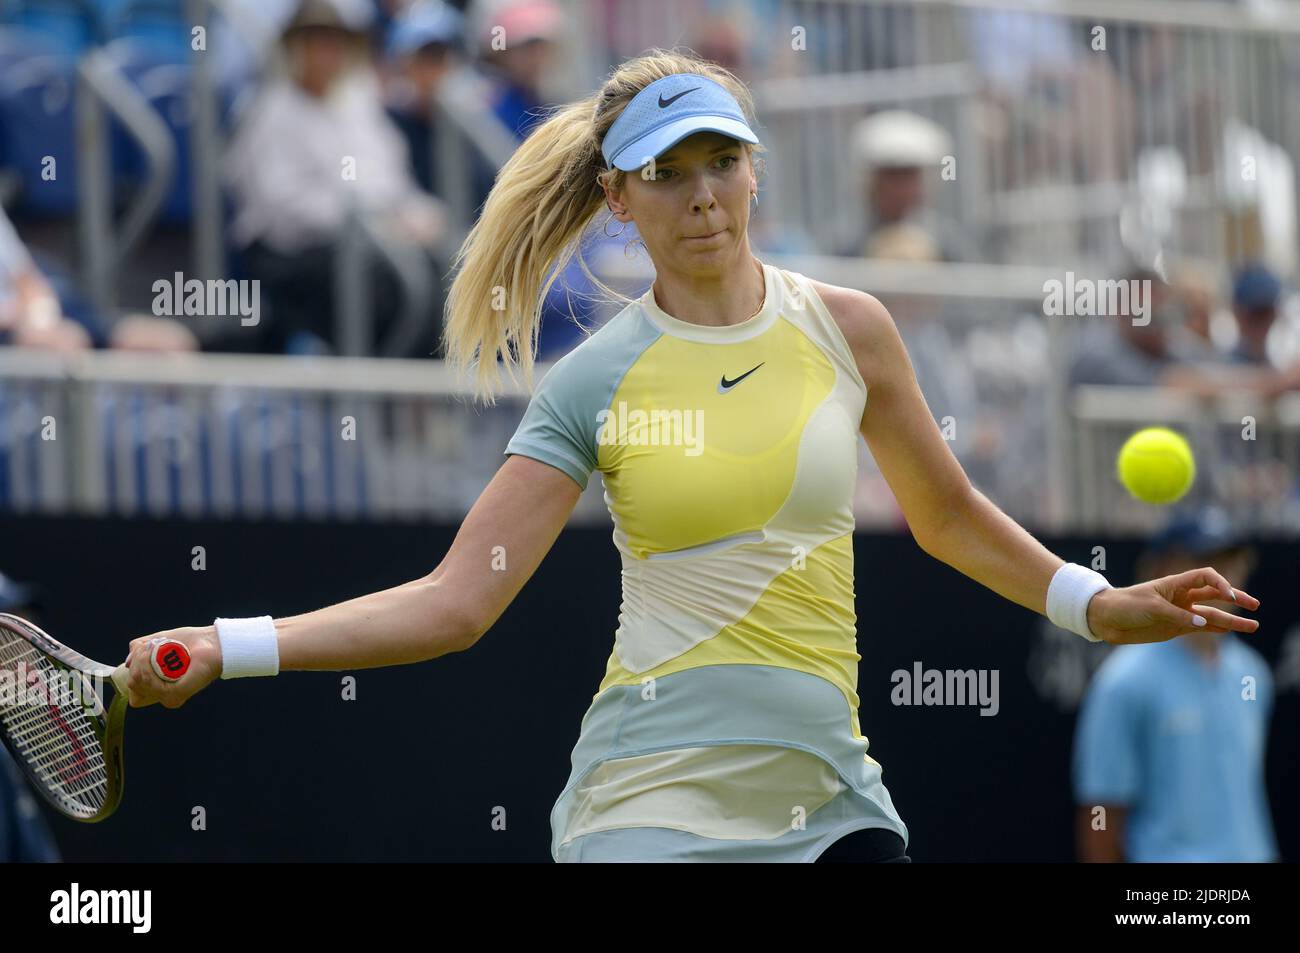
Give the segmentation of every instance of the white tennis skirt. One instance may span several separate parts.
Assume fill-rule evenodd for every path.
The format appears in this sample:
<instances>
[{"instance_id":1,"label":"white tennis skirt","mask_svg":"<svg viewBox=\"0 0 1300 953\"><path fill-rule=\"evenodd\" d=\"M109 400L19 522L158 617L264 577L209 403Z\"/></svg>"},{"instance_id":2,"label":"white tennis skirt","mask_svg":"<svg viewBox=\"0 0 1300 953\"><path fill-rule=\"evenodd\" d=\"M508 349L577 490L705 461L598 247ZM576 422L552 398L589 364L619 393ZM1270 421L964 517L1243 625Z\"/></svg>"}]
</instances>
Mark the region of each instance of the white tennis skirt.
<instances>
[{"instance_id":1,"label":"white tennis skirt","mask_svg":"<svg viewBox=\"0 0 1300 953\"><path fill-rule=\"evenodd\" d=\"M867 739L853 729L857 718L843 692L829 680L798 670L769 665L730 664L704 666L656 678L655 698L645 699L640 686L615 686L597 695L583 720L581 734L573 752L571 777L552 810L552 857L558 862L811 862L837 840L858 829L879 828L895 831L907 844L908 832L881 780L881 766L867 755ZM806 805L796 823L790 823L790 804Z\"/></svg>"}]
</instances>

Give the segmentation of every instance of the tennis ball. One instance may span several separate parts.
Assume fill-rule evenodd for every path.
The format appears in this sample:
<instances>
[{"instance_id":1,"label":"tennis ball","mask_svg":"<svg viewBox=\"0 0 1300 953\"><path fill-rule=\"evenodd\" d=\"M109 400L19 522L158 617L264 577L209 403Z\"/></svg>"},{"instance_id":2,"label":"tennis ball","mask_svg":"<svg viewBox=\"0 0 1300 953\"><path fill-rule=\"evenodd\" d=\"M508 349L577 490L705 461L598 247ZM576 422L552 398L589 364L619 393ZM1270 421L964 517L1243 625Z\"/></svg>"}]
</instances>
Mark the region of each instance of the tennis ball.
<instances>
[{"instance_id":1,"label":"tennis ball","mask_svg":"<svg viewBox=\"0 0 1300 953\"><path fill-rule=\"evenodd\" d=\"M1138 431L1128 438L1120 450L1117 461L1118 478L1136 499L1153 504L1170 504L1181 498L1191 486L1195 477L1195 462L1190 446L1184 437L1169 428L1161 427L1150 427Z\"/></svg>"}]
</instances>

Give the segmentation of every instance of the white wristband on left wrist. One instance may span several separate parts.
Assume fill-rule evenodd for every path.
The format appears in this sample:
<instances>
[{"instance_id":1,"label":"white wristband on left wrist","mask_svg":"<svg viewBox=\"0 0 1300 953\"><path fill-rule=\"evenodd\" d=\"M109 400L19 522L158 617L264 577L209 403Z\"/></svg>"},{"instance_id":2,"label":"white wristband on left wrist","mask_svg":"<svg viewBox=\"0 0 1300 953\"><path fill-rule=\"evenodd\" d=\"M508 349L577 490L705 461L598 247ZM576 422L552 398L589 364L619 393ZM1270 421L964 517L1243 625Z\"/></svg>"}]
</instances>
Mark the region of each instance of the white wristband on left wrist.
<instances>
[{"instance_id":1,"label":"white wristband on left wrist","mask_svg":"<svg viewBox=\"0 0 1300 953\"><path fill-rule=\"evenodd\" d=\"M1092 642L1100 642L1101 638L1092 633L1087 621L1087 610L1089 602L1097 592L1111 587L1105 577L1093 570L1075 563L1065 563L1055 573L1049 585L1046 602L1047 616L1055 625L1073 632Z\"/></svg>"}]
</instances>

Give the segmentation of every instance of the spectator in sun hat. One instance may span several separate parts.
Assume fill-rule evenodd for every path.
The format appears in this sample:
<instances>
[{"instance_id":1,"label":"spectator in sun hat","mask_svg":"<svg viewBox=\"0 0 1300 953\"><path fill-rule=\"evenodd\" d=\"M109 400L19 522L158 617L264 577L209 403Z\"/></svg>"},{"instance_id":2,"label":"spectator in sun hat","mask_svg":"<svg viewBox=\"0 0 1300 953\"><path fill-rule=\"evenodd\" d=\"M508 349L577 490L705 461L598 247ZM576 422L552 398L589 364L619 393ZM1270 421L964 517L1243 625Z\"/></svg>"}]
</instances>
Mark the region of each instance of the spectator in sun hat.
<instances>
[{"instance_id":1,"label":"spectator in sun hat","mask_svg":"<svg viewBox=\"0 0 1300 953\"><path fill-rule=\"evenodd\" d=\"M384 110L381 87L368 58L367 33L374 18L367 0L303 0L282 31L283 69L266 83L236 131L226 157L224 174L236 206L231 238L243 252L251 278L259 280L272 316L255 329L270 351L335 349L335 281L338 247L353 209L365 217L397 253L426 269L437 288L439 271L434 256L447 237L448 223L444 204L420 188L411 170L405 138ZM396 271L382 258L372 272L371 297L377 339L394 329L403 302ZM428 356L436 346L441 306L435 303L419 339L405 356Z\"/></svg>"},{"instance_id":2,"label":"spectator in sun hat","mask_svg":"<svg viewBox=\"0 0 1300 953\"><path fill-rule=\"evenodd\" d=\"M941 260L966 260L971 256L959 226L939 215L933 206L933 197L940 184L941 163L954 152L953 142L948 132L936 123L918 114L903 110L883 110L860 120L851 136L854 170L862 189L865 203L862 227L839 247L839 253L848 256L865 256L874 234L881 229L905 223L917 225L929 233L938 245Z\"/></svg>"},{"instance_id":3,"label":"spectator in sun hat","mask_svg":"<svg viewBox=\"0 0 1300 953\"><path fill-rule=\"evenodd\" d=\"M550 0L498 0L483 4L478 16L476 37L481 66L493 81L492 111L521 141L543 117L542 111L547 104L543 91L547 75L556 63L557 42L564 28L564 12Z\"/></svg>"},{"instance_id":4,"label":"spectator in sun hat","mask_svg":"<svg viewBox=\"0 0 1300 953\"><path fill-rule=\"evenodd\" d=\"M1237 634L1196 631L1165 642L1117 646L1106 658L1089 684L1076 727L1073 774L1080 859L1087 861L1268 862L1278 857L1264 780L1264 758L1273 698L1273 680L1268 664L1256 650ZM1256 553L1220 507L1178 509L1149 543L1136 566L1139 581L1212 565L1239 587L1246 586ZM1203 601L1209 606L1235 612L1234 605L1223 598Z\"/></svg>"}]
</instances>

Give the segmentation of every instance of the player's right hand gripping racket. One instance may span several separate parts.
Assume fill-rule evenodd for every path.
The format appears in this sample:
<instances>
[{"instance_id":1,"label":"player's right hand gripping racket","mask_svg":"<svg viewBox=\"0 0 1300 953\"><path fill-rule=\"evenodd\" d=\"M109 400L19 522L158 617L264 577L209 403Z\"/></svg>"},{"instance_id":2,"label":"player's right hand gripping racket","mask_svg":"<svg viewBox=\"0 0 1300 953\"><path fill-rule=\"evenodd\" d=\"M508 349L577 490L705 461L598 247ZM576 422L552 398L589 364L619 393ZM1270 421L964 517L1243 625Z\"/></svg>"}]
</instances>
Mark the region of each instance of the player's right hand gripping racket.
<instances>
[{"instance_id":1,"label":"player's right hand gripping racket","mask_svg":"<svg viewBox=\"0 0 1300 953\"><path fill-rule=\"evenodd\" d=\"M123 725L128 702L127 683L128 667L124 664L116 668L93 661L65 647L30 622L10 614L0 612L0 737L37 790L62 814L76 821L99 822L111 815L119 805L123 789ZM190 667L190 655L185 645L175 640L155 639L149 644L152 669L161 679L179 680ZM104 678L111 678L116 690L107 711L95 681L102 687Z\"/></svg>"}]
</instances>

